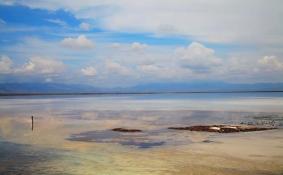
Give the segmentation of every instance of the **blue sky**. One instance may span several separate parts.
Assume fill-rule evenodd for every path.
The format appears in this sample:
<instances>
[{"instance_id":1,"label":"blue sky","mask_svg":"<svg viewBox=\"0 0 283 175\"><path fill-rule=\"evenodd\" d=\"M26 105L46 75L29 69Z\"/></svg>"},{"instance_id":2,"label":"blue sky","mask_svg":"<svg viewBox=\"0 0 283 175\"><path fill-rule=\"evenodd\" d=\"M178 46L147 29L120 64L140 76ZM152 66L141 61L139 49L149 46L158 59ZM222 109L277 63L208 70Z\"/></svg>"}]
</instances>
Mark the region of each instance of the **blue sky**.
<instances>
[{"instance_id":1,"label":"blue sky","mask_svg":"<svg viewBox=\"0 0 283 175\"><path fill-rule=\"evenodd\" d=\"M266 1L262 0L233 0L229 1L219 0L212 1L182 0L171 1L163 0L146 0L140 1L122 0L118 1L110 0L83 0L79 1L67 0L58 1L52 0L41 1L29 0L0 0L0 83L17 82L35 82L85 84L103 87L132 86L138 84L157 82L174 82L217 81L236 83L277 82L283 82L283 25L281 19L283 15L283 3L279 0Z\"/></svg>"}]
</instances>

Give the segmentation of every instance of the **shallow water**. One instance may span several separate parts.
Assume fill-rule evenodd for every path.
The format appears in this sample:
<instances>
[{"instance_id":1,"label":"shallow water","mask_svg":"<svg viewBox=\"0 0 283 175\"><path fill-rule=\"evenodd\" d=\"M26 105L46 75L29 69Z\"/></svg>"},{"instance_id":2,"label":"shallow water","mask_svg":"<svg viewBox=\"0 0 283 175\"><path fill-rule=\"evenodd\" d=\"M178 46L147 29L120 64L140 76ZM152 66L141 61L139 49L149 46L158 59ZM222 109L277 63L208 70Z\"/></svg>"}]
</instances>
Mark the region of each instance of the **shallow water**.
<instances>
[{"instance_id":1,"label":"shallow water","mask_svg":"<svg viewBox=\"0 0 283 175\"><path fill-rule=\"evenodd\" d=\"M4 97L0 98L0 174L140 174L283 174L283 112L283 93L217 93L211 94L207 93L201 94L151 94L129 95L100 95L78 96L46 96ZM249 123L261 125L273 125L279 128L275 130L244 133L223 134L215 133L167 130L168 127L177 126L188 126L198 124L239 124L242 123ZM110 130L119 127L141 129L142 133L120 133ZM31 130L31 115L34 115L34 131Z\"/></svg>"}]
</instances>

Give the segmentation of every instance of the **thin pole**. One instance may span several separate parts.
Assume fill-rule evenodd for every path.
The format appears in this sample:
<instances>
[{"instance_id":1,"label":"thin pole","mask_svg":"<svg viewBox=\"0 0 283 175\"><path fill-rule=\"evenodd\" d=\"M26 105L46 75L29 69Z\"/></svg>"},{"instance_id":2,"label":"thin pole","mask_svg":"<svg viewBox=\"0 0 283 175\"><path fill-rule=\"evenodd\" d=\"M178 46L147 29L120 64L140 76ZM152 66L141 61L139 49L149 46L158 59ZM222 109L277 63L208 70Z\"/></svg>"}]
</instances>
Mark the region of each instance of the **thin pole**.
<instances>
[{"instance_id":1,"label":"thin pole","mask_svg":"<svg viewBox=\"0 0 283 175\"><path fill-rule=\"evenodd\" d=\"M31 116L32 124L32 132L33 130L34 122L34 118L35 117Z\"/></svg>"}]
</instances>

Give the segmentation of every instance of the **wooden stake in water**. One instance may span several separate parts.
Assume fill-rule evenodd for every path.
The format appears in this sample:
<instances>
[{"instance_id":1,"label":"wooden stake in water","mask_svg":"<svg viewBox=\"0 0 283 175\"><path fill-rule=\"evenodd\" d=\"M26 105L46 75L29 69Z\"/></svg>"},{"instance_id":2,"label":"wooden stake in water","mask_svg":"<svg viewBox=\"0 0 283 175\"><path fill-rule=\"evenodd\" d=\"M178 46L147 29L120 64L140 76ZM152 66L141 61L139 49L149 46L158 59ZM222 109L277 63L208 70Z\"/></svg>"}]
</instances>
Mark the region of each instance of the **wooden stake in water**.
<instances>
[{"instance_id":1,"label":"wooden stake in water","mask_svg":"<svg viewBox=\"0 0 283 175\"><path fill-rule=\"evenodd\" d=\"M33 115L32 117L31 115L32 125L32 131L33 131L34 119Z\"/></svg>"}]
</instances>

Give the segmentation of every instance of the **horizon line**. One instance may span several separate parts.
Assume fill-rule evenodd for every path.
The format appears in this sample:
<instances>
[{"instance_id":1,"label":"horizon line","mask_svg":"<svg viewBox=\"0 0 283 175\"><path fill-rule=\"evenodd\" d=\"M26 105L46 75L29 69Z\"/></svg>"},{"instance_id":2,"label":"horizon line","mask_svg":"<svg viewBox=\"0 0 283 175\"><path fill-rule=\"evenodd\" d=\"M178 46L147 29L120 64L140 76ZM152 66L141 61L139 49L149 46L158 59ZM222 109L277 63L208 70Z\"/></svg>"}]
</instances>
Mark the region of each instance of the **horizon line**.
<instances>
[{"instance_id":1,"label":"horizon line","mask_svg":"<svg viewBox=\"0 0 283 175\"><path fill-rule=\"evenodd\" d=\"M42 95L46 96L53 95L125 95L129 94L127 95L152 94L180 94L207 93L268 93L283 92L283 90L239 90L240 91L234 90L236 91L167 91L161 92L163 91L157 92L158 91L144 92L65 92L67 93L63 92L41 93L36 93L38 92L32 93L0 93L0 96L37 96Z\"/></svg>"}]
</instances>

